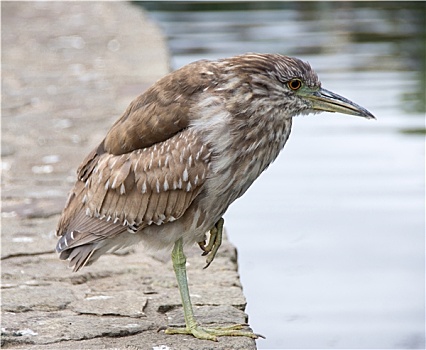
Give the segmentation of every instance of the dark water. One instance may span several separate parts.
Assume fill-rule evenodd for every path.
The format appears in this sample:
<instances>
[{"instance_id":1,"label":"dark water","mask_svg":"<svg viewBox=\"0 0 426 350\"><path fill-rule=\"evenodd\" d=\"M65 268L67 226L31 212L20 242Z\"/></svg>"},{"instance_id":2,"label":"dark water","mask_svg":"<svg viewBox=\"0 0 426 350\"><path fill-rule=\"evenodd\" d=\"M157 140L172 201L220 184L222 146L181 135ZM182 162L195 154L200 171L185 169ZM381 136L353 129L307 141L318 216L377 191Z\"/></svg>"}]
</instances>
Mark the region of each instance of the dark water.
<instances>
[{"instance_id":1,"label":"dark water","mask_svg":"<svg viewBox=\"0 0 426 350\"><path fill-rule=\"evenodd\" d=\"M197 59L225 57L246 52L276 52L308 60L319 75L324 87L347 97L369 109L379 120L370 121L348 116L328 114L296 118L290 140L279 158L226 214L225 220L230 238L238 248L240 272L248 302L247 310L252 328L268 338L257 342L259 349L294 348L420 349L425 347L425 208L424 197L425 49L425 2L301 2L271 3L267 2L211 4L163 3L141 3L164 30L168 38L174 69Z\"/></svg>"}]
</instances>

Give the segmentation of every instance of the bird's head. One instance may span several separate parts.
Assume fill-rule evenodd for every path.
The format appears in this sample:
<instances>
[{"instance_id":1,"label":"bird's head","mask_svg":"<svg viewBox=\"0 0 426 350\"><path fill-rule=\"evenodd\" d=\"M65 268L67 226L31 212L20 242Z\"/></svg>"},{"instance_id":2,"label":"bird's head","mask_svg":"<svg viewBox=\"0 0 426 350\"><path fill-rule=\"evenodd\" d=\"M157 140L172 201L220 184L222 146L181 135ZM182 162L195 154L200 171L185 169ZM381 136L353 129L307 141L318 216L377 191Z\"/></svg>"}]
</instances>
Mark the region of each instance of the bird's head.
<instances>
[{"instance_id":1,"label":"bird's head","mask_svg":"<svg viewBox=\"0 0 426 350\"><path fill-rule=\"evenodd\" d=\"M250 76L253 92L268 98L275 106L279 105L284 110L286 110L288 116L292 117L296 115L323 112L334 112L364 117L368 119L376 119L368 110L341 96L322 87L317 75L309 64L298 59L277 54L246 54L244 55L235 57L234 62L230 64Z\"/></svg>"}]
</instances>

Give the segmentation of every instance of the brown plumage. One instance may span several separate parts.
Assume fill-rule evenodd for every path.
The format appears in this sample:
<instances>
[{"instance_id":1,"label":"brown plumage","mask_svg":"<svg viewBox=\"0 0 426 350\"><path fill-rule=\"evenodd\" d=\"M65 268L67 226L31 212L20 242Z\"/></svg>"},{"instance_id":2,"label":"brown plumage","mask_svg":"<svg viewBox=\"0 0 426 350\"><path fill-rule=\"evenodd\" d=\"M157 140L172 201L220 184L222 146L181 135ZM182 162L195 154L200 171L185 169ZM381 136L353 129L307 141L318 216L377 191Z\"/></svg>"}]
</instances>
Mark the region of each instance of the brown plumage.
<instances>
[{"instance_id":1,"label":"brown plumage","mask_svg":"<svg viewBox=\"0 0 426 350\"><path fill-rule=\"evenodd\" d=\"M318 78L309 65L297 59L271 54L247 54L219 61L199 61L188 65L166 76L133 101L121 117L112 127L102 142L86 158L78 170L77 181L70 194L57 228L58 241L57 248L61 259L68 259L75 271L91 263L104 253L140 241L147 245L160 248L170 246L182 236L186 243L203 241L206 232L215 225L233 201L243 194L264 169L275 159L290 135L292 117L298 114L321 110L303 95L298 95L289 82L301 81L304 88L316 95L321 88ZM358 109L357 115L369 115Z\"/></svg>"}]
</instances>

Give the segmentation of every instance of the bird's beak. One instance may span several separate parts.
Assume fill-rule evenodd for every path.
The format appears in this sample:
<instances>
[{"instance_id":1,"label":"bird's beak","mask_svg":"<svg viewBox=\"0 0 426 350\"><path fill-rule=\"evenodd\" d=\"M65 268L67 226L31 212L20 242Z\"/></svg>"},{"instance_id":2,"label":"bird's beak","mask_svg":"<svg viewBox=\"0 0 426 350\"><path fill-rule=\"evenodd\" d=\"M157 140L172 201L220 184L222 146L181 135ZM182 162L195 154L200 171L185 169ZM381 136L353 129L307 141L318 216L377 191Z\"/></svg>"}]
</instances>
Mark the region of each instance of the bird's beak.
<instances>
[{"instance_id":1,"label":"bird's beak","mask_svg":"<svg viewBox=\"0 0 426 350\"><path fill-rule=\"evenodd\" d=\"M364 117L368 119L376 119L368 110L341 96L325 89L322 88L316 91L306 93L304 97L310 100L312 104L312 109L320 111L335 112L352 115Z\"/></svg>"}]
</instances>

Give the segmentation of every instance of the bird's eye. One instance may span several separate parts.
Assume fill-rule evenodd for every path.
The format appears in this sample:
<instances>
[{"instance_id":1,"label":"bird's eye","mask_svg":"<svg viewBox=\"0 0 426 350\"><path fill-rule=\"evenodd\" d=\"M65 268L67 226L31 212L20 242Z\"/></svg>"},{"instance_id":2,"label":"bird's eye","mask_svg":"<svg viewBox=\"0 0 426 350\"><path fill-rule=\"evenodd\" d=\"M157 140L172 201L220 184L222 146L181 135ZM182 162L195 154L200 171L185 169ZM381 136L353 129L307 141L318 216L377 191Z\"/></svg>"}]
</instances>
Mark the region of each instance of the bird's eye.
<instances>
[{"instance_id":1,"label":"bird's eye","mask_svg":"<svg viewBox=\"0 0 426 350\"><path fill-rule=\"evenodd\" d=\"M291 79L287 84L290 89L295 91L300 89L302 85L302 83L300 79Z\"/></svg>"}]
</instances>

